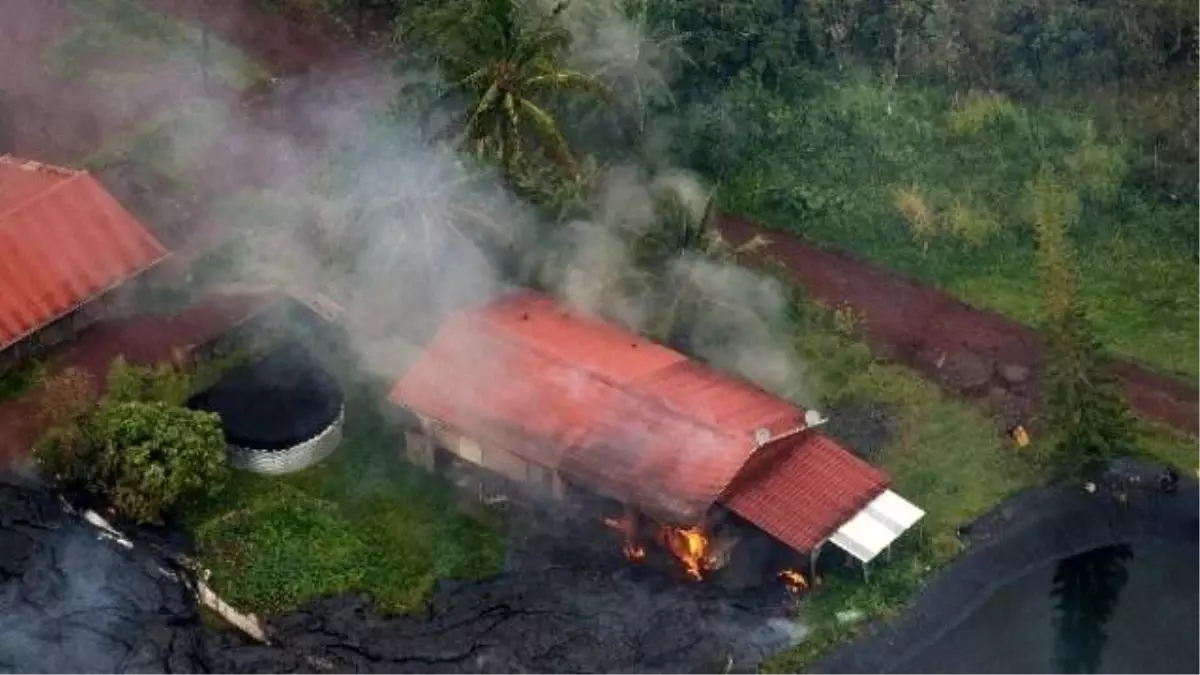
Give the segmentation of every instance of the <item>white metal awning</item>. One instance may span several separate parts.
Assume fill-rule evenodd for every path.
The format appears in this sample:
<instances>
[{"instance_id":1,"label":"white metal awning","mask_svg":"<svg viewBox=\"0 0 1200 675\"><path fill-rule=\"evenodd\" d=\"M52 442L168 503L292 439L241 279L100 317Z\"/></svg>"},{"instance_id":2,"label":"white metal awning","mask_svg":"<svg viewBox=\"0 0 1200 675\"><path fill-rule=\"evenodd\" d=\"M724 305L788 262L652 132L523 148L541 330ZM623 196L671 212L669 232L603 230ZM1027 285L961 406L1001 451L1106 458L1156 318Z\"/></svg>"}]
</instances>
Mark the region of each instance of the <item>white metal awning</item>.
<instances>
[{"instance_id":1,"label":"white metal awning","mask_svg":"<svg viewBox=\"0 0 1200 675\"><path fill-rule=\"evenodd\" d=\"M861 511L843 525L830 537L830 541L864 563L872 560L925 515L924 511L890 490L885 490Z\"/></svg>"}]
</instances>

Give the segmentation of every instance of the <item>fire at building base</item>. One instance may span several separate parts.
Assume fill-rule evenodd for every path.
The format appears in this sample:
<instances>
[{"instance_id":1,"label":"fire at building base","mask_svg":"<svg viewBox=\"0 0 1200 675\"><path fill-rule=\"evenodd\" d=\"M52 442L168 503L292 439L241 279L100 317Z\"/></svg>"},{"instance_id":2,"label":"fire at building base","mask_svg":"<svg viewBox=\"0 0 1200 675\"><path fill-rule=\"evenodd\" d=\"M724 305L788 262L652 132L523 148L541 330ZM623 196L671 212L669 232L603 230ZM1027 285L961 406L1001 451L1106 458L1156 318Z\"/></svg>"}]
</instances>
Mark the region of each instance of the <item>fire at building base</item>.
<instances>
[{"instance_id":1,"label":"fire at building base","mask_svg":"<svg viewBox=\"0 0 1200 675\"><path fill-rule=\"evenodd\" d=\"M592 505L580 511L606 524L629 562L648 566L661 554L673 559L684 578L700 582L745 558L764 568L751 573L800 594L807 589L823 546L828 542L865 565L923 517L923 512L889 489L890 477L819 432L824 417L613 325L570 312L548 297L523 290L451 317L391 393L391 400L412 416L402 456L430 470L453 469L483 502L518 493L549 502ZM769 537L779 551L753 557L742 553L755 532Z\"/></svg>"}]
</instances>

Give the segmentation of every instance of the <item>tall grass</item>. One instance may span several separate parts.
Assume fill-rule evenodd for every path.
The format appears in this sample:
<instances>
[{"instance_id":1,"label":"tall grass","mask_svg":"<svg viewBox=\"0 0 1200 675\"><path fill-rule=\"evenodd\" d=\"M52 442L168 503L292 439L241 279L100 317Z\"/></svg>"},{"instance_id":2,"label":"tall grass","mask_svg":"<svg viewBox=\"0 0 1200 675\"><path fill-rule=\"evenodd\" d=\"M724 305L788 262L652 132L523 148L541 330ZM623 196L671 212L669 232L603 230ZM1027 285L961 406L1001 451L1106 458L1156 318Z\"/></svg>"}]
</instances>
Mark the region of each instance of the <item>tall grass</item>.
<instances>
[{"instance_id":1,"label":"tall grass","mask_svg":"<svg viewBox=\"0 0 1200 675\"><path fill-rule=\"evenodd\" d=\"M1198 333L1197 204L1146 191L1132 171L1132 142L1113 131L1101 131L1082 106L1026 106L993 94L955 97L932 87L903 86L891 90L868 76L852 74L837 80L823 74L808 74L793 93L785 94L741 82L730 87L718 101L694 111L677 137L683 160L703 168L721 183L725 209L755 217L771 227L797 232L817 243L858 253L883 265L933 283L975 305L995 310L1035 326L1041 318L1031 221L1022 188L1042 164L1050 164L1066 175L1084 199L1082 215L1073 237L1080 247L1081 294L1094 316L1101 339L1117 353L1192 379L1200 373L1200 339Z\"/></svg>"}]
</instances>

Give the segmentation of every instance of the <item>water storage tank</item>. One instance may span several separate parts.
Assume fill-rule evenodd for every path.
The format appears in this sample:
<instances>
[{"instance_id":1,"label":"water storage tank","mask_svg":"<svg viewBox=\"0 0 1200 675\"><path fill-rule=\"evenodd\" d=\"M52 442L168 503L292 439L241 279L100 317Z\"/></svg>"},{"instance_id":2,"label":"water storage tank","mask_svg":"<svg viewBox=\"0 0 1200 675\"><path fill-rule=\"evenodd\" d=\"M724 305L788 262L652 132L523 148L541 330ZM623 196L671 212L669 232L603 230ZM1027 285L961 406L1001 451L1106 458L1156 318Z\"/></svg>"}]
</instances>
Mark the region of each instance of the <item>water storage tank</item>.
<instances>
[{"instance_id":1,"label":"water storage tank","mask_svg":"<svg viewBox=\"0 0 1200 675\"><path fill-rule=\"evenodd\" d=\"M220 415L231 462L235 467L268 474L288 473L312 466L332 453L341 440L344 417L344 397L339 385L302 346L292 343L230 373L214 386L194 397L187 403L190 408L214 412Z\"/></svg>"}]
</instances>

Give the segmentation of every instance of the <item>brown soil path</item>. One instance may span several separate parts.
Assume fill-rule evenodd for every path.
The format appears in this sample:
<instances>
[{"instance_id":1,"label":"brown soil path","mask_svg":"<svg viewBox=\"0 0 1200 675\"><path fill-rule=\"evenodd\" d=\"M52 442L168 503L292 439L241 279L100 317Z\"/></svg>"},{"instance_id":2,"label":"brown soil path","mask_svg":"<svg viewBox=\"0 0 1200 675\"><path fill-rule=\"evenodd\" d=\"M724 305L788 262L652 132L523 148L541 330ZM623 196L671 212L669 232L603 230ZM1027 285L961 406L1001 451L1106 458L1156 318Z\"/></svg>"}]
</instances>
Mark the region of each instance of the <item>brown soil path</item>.
<instances>
[{"instance_id":1,"label":"brown soil path","mask_svg":"<svg viewBox=\"0 0 1200 675\"><path fill-rule=\"evenodd\" d=\"M973 308L937 290L883 270L845 254L821 250L792 235L769 231L741 219L727 218L722 227L728 237L736 242L761 231L772 239L770 254L785 264L792 276L818 300L829 305L847 303L863 314L873 347L882 355L912 367L954 391L993 403L1012 423L1034 419L1037 397L1036 383L1041 364L1042 347L1037 332L1003 316ZM327 26L308 25L261 9L249 0L225 0L203 15L201 0L141 0L146 6L191 21L206 20L216 34L260 60L274 72L312 82L339 75L356 62L370 61L362 51ZM1194 434L1200 429L1200 400L1195 387L1126 361L1113 366L1123 380L1130 403L1139 413ZM0 0L0 4L25 4L20 0ZM276 99L273 108L286 107L288 102Z\"/></svg>"},{"instance_id":2,"label":"brown soil path","mask_svg":"<svg viewBox=\"0 0 1200 675\"><path fill-rule=\"evenodd\" d=\"M230 294L216 297L177 314L166 316L142 316L98 323L82 331L73 342L54 350L49 358L48 377L76 367L90 376L95 399L101 395L110 364L121 355L133 364L150 365L166 362L186 363L193 351L254 316L271 302L271 296L258 294ZM0 468L19 464L24 461L32 444L46 429L36 413L41 408L42 390L38 388L20 398L0 402Z\"/></svg>"},{"instance_id":3,"label":"brown soil path","mask_svg":"<svg viewBox=\"0 0 1200 675\"><path fill-rule=\"evenodd\" d=\"M871 344L881 355L907 365L956 392L993 402L1012 423L1032 420L1037 402L1036 380L1042 366L1042 343L1038 332L1002 315L972 307L931 287L884 270L847 254L820 249L791 234L771 231L743 219L726 216L721 225L724 234L735 244L761 233L771 241L767 254L781 262L793 277L817 300L830 306L846 303L862 314ZM1132 408L1145 417L1160 420L1194 435L1200 425L1200 401L1196 388L1176 379L1156 374L1137 364L1123 360L1114 364Z\"/></svg>"}]
</instances>

